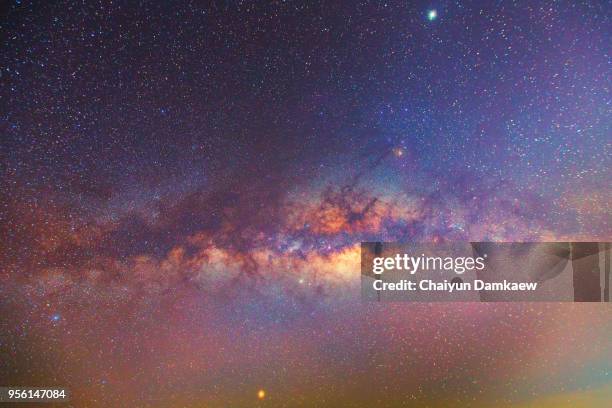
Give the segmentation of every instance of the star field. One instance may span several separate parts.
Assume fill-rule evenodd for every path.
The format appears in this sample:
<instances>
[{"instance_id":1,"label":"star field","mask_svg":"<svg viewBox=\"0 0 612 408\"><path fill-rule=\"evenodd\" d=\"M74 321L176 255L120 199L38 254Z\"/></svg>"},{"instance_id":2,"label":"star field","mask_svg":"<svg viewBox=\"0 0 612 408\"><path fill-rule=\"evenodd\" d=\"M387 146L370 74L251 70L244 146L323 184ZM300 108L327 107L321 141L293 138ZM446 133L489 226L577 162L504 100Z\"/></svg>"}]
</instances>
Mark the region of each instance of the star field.
<instances>
[{"instance_id":1,"label":"star field","mask_svg":"<svg viewBox=\"0 0 612 408\"><path fill-rule=\"evenodd\" d=\"M200 4L193 2L33 2L23 0L2 5L1 41L0 312L0 385L68 385L74 406L212 407L413 406L601 406L612 397L609 308L604 305L544 304L371 304L361 301L359 289L359 241L491 240L495 241L610 240L611 98L610 88L611 14L606 2L296 2Z\"/></svg>"}]
</instances>

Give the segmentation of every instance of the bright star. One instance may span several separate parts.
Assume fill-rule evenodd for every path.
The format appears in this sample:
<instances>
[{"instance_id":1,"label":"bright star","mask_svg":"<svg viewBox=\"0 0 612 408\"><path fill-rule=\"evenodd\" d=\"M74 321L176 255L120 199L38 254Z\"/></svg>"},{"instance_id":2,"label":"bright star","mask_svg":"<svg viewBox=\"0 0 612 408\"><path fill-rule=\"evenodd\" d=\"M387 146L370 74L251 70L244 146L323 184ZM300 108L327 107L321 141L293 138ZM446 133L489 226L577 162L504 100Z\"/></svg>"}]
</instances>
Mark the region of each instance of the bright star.
<instances>
[{"instance_id":1,"label":"bright star","mask_svg":"<svg viewBox=\"0 0 612 408\"><path fill-rule=\"evenodd\" d=\"M264 399L266 394L264 390L262 389L260 389L257 394L258 398L260 399Z\"/></svg>"},{"instance_id":2,"label":"bright star","mask_svg":"<svg viewBox=\"0 0 612 408\"><path fill-rule=\"evenodd\" d=\"M433 9L428 11L427 16L428 20L431 21L435 20L437 17L437 10Z\"/></svg>"}]
</instances>

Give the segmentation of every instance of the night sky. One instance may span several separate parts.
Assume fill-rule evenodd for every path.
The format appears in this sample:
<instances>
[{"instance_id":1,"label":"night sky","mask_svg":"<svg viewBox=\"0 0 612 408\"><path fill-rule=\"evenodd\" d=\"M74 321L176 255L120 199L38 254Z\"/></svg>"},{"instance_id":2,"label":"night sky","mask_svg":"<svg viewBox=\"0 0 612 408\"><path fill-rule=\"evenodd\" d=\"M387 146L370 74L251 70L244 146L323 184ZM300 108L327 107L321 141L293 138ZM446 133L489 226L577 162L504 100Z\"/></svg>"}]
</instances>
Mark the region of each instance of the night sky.
<instances>
[{"instance_id":1,"label":"night sky","mask_svg":"<svg viewBox=\"0 0 612 408\"><path fill-rule=\"evenodd\" d=\"M360 241L528 241L611 240L612 10L607 2L303 2L226 2L207 6L194 2L33 2L11 1L2 5L0 72L0 385L68 386L76 407L319 407L471 406L476 407L603 406L612 399L612 322L608 304L453 304L367 303L360 300L359 245Z\"/></svg>"}]
</instances>

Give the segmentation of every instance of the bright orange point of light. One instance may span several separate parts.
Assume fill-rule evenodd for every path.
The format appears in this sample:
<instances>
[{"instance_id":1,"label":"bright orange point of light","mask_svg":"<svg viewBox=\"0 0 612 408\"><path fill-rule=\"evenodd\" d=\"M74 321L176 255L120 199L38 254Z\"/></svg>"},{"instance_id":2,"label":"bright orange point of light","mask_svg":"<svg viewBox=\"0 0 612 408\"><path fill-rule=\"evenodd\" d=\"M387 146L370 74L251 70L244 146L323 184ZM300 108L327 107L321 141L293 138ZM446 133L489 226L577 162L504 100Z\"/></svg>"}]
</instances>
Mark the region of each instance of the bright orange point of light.
<instances>
[{"instance_id":1,"label":"bright orange point of light","mask_svg":"<svg viewBox=\"0 0 612 408\"><path fill-rule=\"evenodd\" d=\"M402 157L404 155L404 151L401 147L397 147L393 149L393 154L397 157Z\"/></svg>"},{"instance_id":2,"label":"bright orange point of light","mask_svg":"<svg viewBox=\"0 0 612 408\"><path fill-rule=\"evenodd\" d=\"M264 390L262 389L260 389L257 394L258 398L260 399L264 399L266 394Z\"/></svg>"}]
</instances>

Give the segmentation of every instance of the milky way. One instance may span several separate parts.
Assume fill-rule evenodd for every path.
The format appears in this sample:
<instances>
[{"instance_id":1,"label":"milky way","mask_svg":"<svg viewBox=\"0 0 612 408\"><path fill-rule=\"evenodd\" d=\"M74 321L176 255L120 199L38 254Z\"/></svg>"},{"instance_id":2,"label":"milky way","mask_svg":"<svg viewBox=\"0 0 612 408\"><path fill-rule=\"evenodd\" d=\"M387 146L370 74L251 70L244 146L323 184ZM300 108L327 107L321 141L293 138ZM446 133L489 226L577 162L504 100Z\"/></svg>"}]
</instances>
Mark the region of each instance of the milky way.
<instances>
[{"instance_id":1,"label":"milky way","mask_svg":"<svg viewBox=\"0 0 612 408\"><path fill-rule=\"evenodd\" d=\"M157 2L138 4L16 1L3 7L0 75L2 108L0 227L0 385L65 386L72 390L74 406L224 407L283 406L576 406L580 401L592 407L612 398L610 308L606 305L538 304L376 304L361 302L359 288L359 241L483 241L610 240L611 113L610 73L611 12L606 2L346 3L284 2L258 5L247 2L210 5Z\"/></svg>"}]
</instances>

